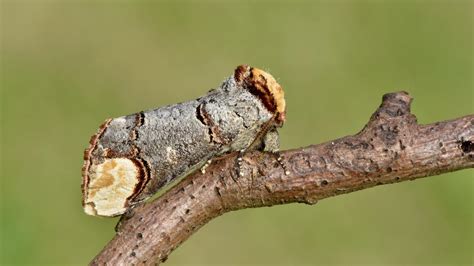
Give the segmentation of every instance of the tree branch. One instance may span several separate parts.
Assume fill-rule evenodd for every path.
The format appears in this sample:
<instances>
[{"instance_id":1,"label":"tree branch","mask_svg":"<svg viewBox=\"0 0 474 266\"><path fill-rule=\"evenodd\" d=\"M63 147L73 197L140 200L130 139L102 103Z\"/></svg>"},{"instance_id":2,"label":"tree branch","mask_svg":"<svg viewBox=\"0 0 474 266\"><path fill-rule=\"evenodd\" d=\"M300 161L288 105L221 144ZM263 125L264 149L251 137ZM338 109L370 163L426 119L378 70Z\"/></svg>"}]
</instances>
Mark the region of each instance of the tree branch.
<instances>
[{"instance_id":1,"label":"tree branch","mask_svg":"<svg viewBox=\"0 0 474 266\"><path fill-rule=\"evenodd\" d=\"M321 199L384 184L394 183L474 167L474 115L428 125L418 125L415 116L410 113L411 96L404 92L384 94L383 102L360 133L317 145L282 152L282 162L289 171L288 176L276 161L274 155L257 151L246 154L243 160L244 176L238 177L235 170L236 154L231 154L219 159L206 169L206 173L196 172L187 177L159 198L135 208L132 214L122 222L116 235L94 259L92 265L115 264L152 264L165 261L170 253L206 223L217 216L230 211L253 207L258 207L297 202L313 204Z\"/></svg>"}]
</instances>

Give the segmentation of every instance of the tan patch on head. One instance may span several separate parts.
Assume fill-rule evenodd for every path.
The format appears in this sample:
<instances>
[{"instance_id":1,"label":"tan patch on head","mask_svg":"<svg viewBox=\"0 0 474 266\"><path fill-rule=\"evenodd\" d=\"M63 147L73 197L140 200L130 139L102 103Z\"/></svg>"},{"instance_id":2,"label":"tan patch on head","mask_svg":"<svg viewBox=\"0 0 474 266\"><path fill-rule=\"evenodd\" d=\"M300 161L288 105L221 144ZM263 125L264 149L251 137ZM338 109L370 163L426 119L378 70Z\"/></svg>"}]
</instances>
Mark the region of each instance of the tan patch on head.
<instances>
[{"instance_id":1,"label":"tan patch on head","mask_svg":"<svg viewBox=\"0 0 474 266\"><path fill-rule=\"evenodd\" d=\"M128 200L135 192L136 185L140 186L141 181L140 176L142 171L132 160L124 158L116 158L112 159L107 159L101 164L91 166L89 177L90 177L89 185L85 188L84 201L84 211L89 215L112 216L118 215L124 213L128 206Z\"/></svg>"},{"instance_id":2,"label":"tan patch on head","mask_svg":"<svg viewBox=\"0 0 474 266\"><path fill-rule=\"evenodd\" d=\"M275 113L275 119L278 124L282 124L285 121L286 105L283 88L276 81L272 75L260 69L250 67L243 65L235 69L234 76L235 80L239 83L244 83L251 93L259 97L262 102L269 111Z\"/></svg>"},{"instance_id":3,"label":"tan patch on head","mask_svg":"<svg viewBox=\"0 0 474 266\"><path fill-rule=\"evenodd\" d=\"M268 89L275 106L277 112L284 114L286 109L286 104L284 96L284 92L280 84L276 81L272 75L260 69L255 68L251 70L255 78L257 86L263 87L259 89L263 90Z\"/></svg>"}]
</instances>

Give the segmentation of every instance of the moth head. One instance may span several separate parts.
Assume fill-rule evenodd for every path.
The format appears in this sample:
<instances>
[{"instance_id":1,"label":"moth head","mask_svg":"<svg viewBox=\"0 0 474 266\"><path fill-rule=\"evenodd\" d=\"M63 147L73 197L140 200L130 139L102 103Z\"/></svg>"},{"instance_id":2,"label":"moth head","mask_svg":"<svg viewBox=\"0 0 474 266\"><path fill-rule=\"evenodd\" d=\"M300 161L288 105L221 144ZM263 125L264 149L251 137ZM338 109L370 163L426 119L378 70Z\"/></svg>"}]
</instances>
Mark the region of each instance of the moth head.
<instances>
[{"instance_id":1,"label":"moth head","mask_svg":"<svg viewBox=\"0 0 474 266\"><path fill-rule=\"evenodd\" d=\"M251 67L246 65L242 65L237 67L234 73L234 78L238 84L241 84L253 94L259 98L268 111L274 113L276 125L282 126L286 118L286 105L283 88L278 83L272 75L260 69Z\"/></svg>"}]
</instances>

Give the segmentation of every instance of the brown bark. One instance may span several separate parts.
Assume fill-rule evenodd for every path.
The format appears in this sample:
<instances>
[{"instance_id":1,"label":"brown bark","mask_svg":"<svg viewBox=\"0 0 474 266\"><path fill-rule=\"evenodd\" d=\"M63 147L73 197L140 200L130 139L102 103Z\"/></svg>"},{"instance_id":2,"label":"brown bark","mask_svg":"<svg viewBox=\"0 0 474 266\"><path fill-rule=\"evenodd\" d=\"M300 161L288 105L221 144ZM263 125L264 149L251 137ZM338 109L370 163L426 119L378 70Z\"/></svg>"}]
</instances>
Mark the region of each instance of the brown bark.
<instances>
[{"instance_id":1,"label":"brown bark","mask_svg":"<svg viewBox=\"0 0 474 266\"><path fill-rule=\"evenodd\" d=\"M217 160L207 168L205 175L198 171L187 177L159 198L151 202L138 206L128 218L123 220L116 235L94 259L91 265L142 264L152 264L166 260L168 255L191 235L213 218L230 211L253 207L258 207L297 202L313 204L321 199L379 185L405 181L462 169L474 167L474 114L456 119L427 125L418 125L415 116L410 113L411 96L404 92L384 94L383 102L360 133L317 145L282 152L282 162L290 173L286 174L284 170L277 162L273 154L254 152L245 155L243 162L244 176L238 177L235 169L236 153Z\"/></svg>"}]
</instances>

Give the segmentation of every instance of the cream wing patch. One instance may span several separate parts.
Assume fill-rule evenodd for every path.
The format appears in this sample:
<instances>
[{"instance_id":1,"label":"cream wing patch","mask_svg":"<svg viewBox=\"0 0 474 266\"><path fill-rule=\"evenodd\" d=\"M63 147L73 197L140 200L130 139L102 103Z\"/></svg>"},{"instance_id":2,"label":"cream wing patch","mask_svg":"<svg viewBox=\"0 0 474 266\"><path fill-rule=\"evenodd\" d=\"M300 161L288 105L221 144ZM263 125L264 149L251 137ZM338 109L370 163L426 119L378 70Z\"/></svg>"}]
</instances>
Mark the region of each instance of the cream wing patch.
<instances>
[{"instance_id":1,"label":"cream wing patch","mask_svg":"<svg viewBox=\"0 0 474 266\"><path fill-rule=\"evenodd\" d=\"M140 181L139 176L140 170L132 160L124 158L116 158L112 159L106 159L102 164L91 166L89 178L90 180L87 188L86 189L86 197L84 207L84 211L90 215L113 216L125 212L128 206L126 206L127 200L134 192L135 187Z\"/></svg>"}]
</instances>

